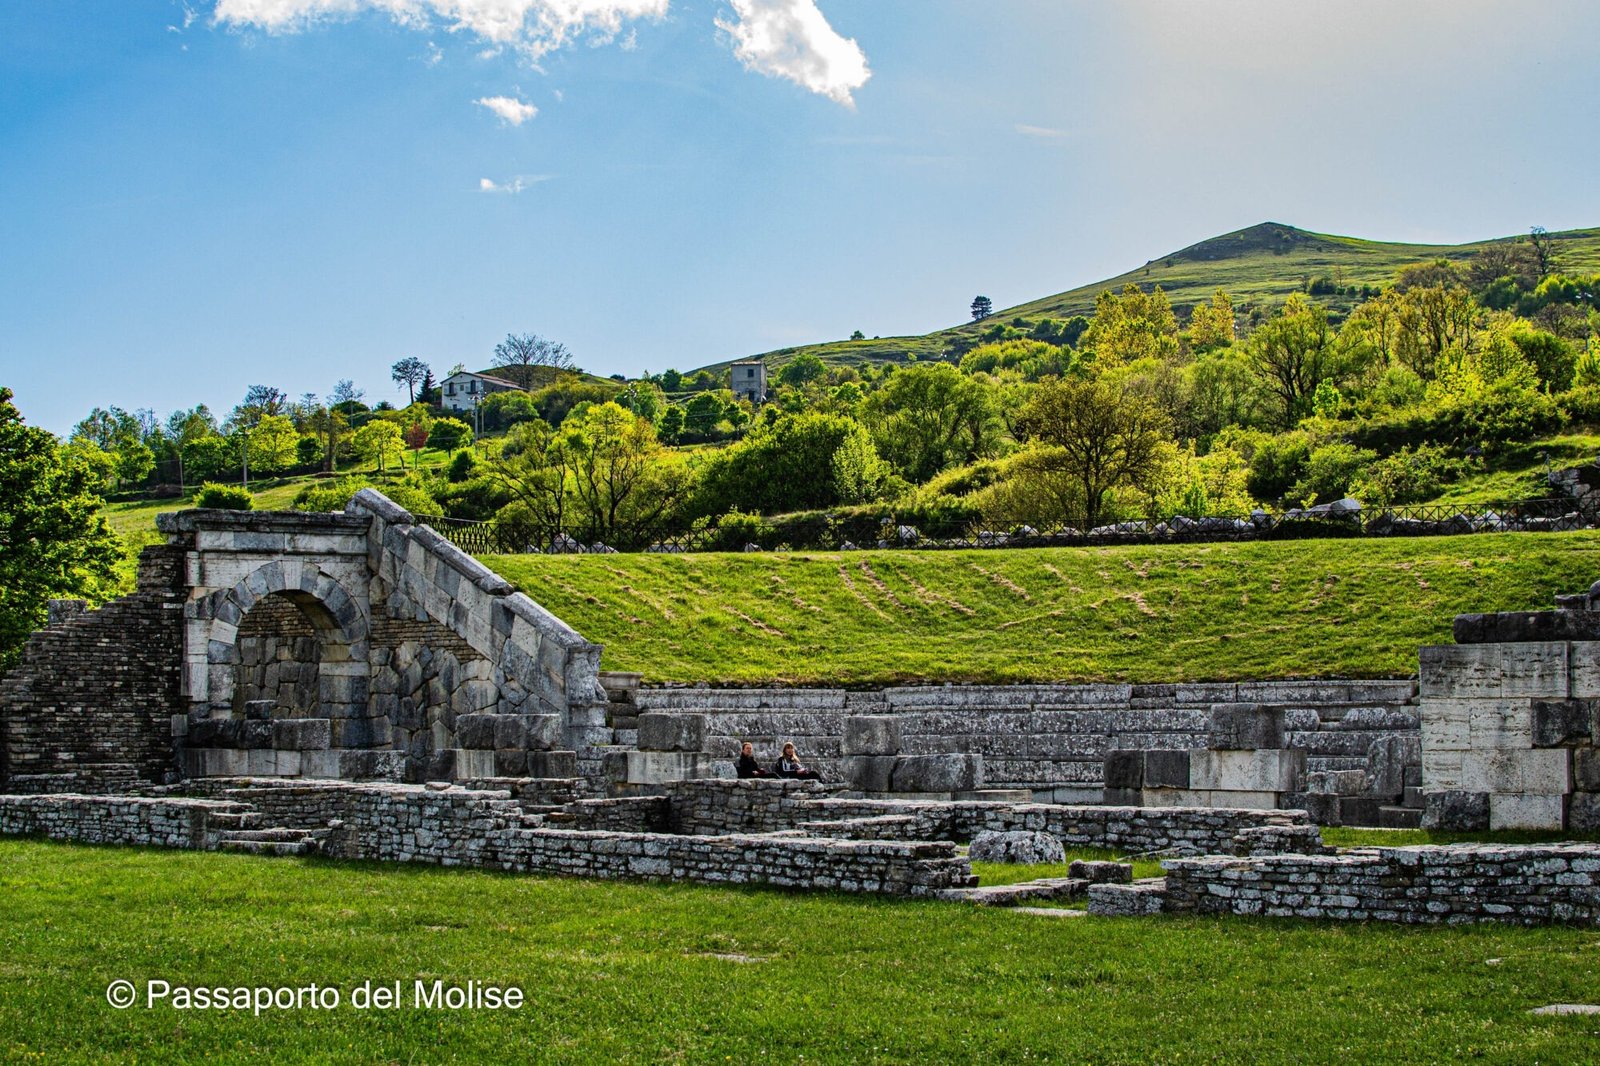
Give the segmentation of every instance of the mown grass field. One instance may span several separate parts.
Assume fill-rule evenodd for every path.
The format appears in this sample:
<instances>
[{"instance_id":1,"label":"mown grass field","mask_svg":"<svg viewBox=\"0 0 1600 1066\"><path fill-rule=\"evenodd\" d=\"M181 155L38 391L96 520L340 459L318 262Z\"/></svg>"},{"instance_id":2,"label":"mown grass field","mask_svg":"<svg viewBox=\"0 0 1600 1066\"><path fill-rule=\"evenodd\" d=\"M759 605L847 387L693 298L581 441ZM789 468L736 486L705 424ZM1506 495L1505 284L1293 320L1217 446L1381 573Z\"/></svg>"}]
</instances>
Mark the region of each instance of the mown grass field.
<instances>
[{"instance_id":1,"label":"mown grass field","mask_svg":"<svg viewBox=\"0 0 1600 1066\"><path fill-rule=\"evenodd\" d=\"M1531 1007L1600 997L1600 932L1566 928L1409 928L1251 920L1044 918L967 905L707 888L553 880L462 871L135 849L102 849L9 839L0 841L0 1058L10 1062L319 1063L568 1062L1080 1063L1408 1063L1469 1060L1516 1064L1593 1062L1599 1025L1594 1018L1531 1016ZM158 979L189 985L339 986L401 981L408 1001L413 980L477 981L522 988L530 1004L519 1011L353 1010L250 1013L109 1007L104 994L110 981Z\"/></svg>"},{"instance_id":2,"label":"mown grass field","mask_svg":"<svg viewBox=\"0 0 1600 1066\"><path fill-rule=\"evenodd\" d=\"M1556 593L1586 589L1600 574L1600 532L1562 534L1490 534L1454 537L979 551L488 557L484 561L590 638L605 645L605 668L641 672L648 681L839 684L915 681L1174 681L1346 676L1406 676L1415 672L1419 645L1449 641L1452 618L1460 612L1545 609Z\"/></svg>"}]
</instances>

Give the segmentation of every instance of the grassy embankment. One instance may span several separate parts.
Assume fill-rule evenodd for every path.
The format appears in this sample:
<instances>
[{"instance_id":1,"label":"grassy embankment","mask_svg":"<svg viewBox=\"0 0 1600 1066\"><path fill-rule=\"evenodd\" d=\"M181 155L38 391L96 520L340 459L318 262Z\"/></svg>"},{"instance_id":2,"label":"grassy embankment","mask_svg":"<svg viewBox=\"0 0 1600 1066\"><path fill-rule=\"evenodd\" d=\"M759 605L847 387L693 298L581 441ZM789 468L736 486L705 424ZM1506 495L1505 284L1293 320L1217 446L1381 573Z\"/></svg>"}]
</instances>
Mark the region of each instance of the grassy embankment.
<instances>
[{"instance_id":1,"label":"grassy embankment","mask_svg":"<svg viewBox=\"0 0 1600 1066\"><path fill-rule=\"evenodd\" d=\"M1545 609L1557 593L1584 589L1600 575L1600 532L1564 534L1490 534L1461 537L990 551L487 557L488 564L606 649L605 668L638 671L650 681L837 684L913 681L1178 681L1343 676L1405 676L1415 672L1418 645L1450 641L1451 620L1458 612Z\"/></svg>"},{"instance_id":2,"label":"grassy embankment","mask_svg":"<svg viewBox=\"0 0 1600 1066\"><path fill-rule=\"evenodd\" d=\"M1529 1015L1545 1003L1593 1001L1600 982L1600 935L1590 929L1487 927L1412 928L1251 920L1045 918L962 905L724 889L554 880L466 871L132 849L103 849L0 840L0 1060L36 1062L726 1062L1419 1062L1467 1059L1511 1063L1592 1061L1594 1019ZM113 979L196 985L336 985L347 1004L334 1011L250 1013L109 1008L104 993ZM531 1004L519 1011L352 1010L348 995L360 982L401 983L408 1003L414 979L521 987Z\"/></svg>"}]
</instances>

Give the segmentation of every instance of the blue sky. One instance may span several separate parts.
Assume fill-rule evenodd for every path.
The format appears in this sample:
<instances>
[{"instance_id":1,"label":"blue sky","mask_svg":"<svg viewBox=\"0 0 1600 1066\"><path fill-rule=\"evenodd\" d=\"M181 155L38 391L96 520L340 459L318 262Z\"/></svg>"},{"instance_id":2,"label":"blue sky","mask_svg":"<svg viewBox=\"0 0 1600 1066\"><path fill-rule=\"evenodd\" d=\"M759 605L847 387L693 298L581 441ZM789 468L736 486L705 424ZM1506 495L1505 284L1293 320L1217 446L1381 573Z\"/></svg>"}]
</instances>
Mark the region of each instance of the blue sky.
<instances>
[{"instance_id":1,"label":"blue sky","mask_svg":"<svg viewBox=\"0 0 1600 1066\"><path fill-rule=\"evenodd\" d=\"M806 341L924 332L960 321L977 292L1003 307L1103 278L1200 239L1265 220L1379 239L1448 242L1600 224L1600 5L1587 0L1299 3L1269 0L1078 3L1064 0L195 0L14 0L0 5L0 369L28 420L62 433L93 406L230 408L253 382L325 394L348 376L374 400L400 398L387 369L400 356L480 367L509 330L564 341L585 368L602 374L692 367Z\"/></svg>"}]
</instances>

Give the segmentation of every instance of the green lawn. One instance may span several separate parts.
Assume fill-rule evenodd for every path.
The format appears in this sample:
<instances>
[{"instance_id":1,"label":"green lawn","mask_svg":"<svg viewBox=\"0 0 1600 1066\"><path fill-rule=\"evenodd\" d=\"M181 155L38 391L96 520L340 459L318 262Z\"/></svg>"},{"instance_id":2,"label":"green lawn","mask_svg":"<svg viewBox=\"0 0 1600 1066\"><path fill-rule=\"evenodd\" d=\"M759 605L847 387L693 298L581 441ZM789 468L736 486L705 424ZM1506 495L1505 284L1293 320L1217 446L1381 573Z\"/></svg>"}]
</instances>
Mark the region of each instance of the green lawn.
<instances>
[{"instance_id":1,"label":"green lawn","mask_svg":"<svg viewBox=\"0 0 1600 1066\"><path fill-rule=\"evenodd\" d=\"M1553 1002L1593 1002L1600 993L1600 932L1565 928L1404 928L1237 919L1053 919L967 905L740 890L553 880L475 872L133 849L106 849L0 840L0 1059L17 1062L325 1063L552 1062L864 1062L954 1063L1419 1062L1465 1059L1509 1063L1594 1061L1595 1019L1530 1016L1529 1009ZM408 999L415 979L521 987L530 1004L519 1011L353 1010L247 1013L109 1008L104 995L109 982L161 979L173 985L341 987L400 981Z\"/></svg>"},{"instance_id":2,"label":"green lawn","mask_svg":"<svg viewBox=\"0 0 1600 1066\"><path fill-rule=\"evenodd\" d=\"M1487 534L1462 537L984 551L487 557L487 563L605 649L606 669L640 671L648 681L776 682L834 684L912 681L1144 681L1406 676L1416 671L1418 645L1449 641L1453 615L1475 611L1543 609L1556 593L1586 589L1600 574L1600 532L1562 534Z\"/></svg>"}]
</instances>

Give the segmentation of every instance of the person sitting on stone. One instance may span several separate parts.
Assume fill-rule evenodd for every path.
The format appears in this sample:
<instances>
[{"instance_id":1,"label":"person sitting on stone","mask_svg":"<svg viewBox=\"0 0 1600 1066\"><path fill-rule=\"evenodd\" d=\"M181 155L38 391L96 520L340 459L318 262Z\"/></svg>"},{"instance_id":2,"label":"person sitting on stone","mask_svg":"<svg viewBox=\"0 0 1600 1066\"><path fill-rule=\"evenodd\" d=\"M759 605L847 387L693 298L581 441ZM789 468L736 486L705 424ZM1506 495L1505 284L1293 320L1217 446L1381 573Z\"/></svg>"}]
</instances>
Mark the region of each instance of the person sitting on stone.
<instances>
[{"instance_id":1,"label":"person sitting on stone","mask_svg":"<svg viewBox=\"0 0 1600 1066\"><path fill-rule=\"evenodd\" d=\"M741 752L736 762L736 769L737 777L741 779L754 778L767 778L773 776L771 772L762 769L753 754L753 745L747 741L742 744Z\"/></svg>"},{"instance_id":2,"label":"person sitting on stone","mask_svg":"<svg viewBox=\"0 0 1600 1066\"><path fill-rule=\"evenodd\" d=\"M786 742L783 746L781 755L774 768L776 776L784 778L821 781L820 773L803 765L798 758L795 746L792 742Z\"/></svg>"}]
</instances>

